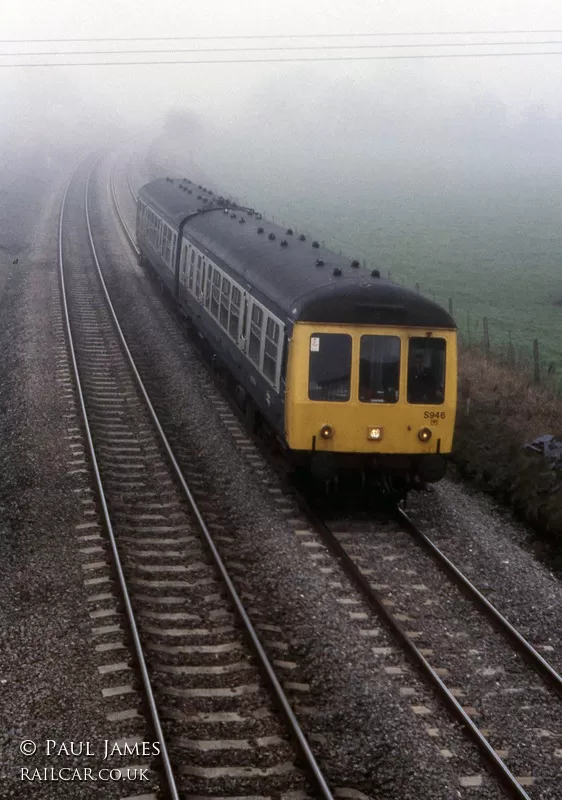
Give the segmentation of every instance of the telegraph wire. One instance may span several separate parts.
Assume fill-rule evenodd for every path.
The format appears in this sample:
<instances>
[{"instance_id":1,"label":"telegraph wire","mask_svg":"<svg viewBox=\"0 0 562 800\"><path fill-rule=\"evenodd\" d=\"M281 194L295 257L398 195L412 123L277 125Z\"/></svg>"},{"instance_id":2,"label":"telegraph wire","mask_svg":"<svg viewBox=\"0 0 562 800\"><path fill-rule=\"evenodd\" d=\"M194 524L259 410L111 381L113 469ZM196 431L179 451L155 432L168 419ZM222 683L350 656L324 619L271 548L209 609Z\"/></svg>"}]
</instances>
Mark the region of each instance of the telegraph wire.
<instances>
[{"instance_id":1,"label":"telegraph wire","mask_svg":"<svg viewBox=\"0 0 562 800\"><path fill-rule=\"evenodd\" d=\"M292 34L245 35L193 36L108 37L88 38L0 39L0 44L61 43L121 42L146 41L188 41L272 39L346 38L375 37L461 36L468 35L531 35L558 34L562 33L562 29L543 29L509 30L493 30L406 32L341 33Z\"/></svg>"},{"instance_id":2,"label":"telegraph wire","mask_svg":"<svg viewBox=\"0 0 562 800\"><path fill-rule=\"evenodd\" d=\"M129 61L65 62L24 63L0 64L0 69L9 68L49 68L108 66L160 66L230 64L242 63L246 64L303 63L351 62L403 60L454 59L554 56L562 56L562 50L556 51L546 51L483 53L421 54L376 56L323 57L303 58L299 57L259 59L210 59Z\"/></svg>"},{"instance_id":3,"label":"telegraph wire","mask_svg":"<svg viewBox=\"0 0 562 800\"><path fill-rule=\"evenodd\" d=\"M337 50L395 49L420 48L439 48L452 47L459 48L482 46L486 47L497 46L533 46L558 45L562 44L562 40L544 40L532 42L525 41L465 42L414 43L351 45L324 45L267 47L209 48L183 48L119 50L101 50L45 51L0 53L0 58L13 57L35 57L46 56L61 57L65 56L122 55L195 53L263 52L288 51Z\"/></svg>"}]
</instances>

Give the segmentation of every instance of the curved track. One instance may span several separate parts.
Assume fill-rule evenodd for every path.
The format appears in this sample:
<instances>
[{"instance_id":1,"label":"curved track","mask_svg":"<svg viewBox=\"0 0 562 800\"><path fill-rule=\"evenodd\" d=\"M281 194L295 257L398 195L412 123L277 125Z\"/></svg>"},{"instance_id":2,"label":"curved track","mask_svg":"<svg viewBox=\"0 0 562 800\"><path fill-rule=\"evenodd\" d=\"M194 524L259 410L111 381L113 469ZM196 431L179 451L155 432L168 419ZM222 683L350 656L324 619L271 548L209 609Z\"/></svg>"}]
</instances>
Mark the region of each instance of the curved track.
<instances>
[{"instance_id":1,"label":"curved track","mask_svg":"<svg viewBox=\"0 0 562 800\"><path fill-rule=\"evenodd\" d=\"M111 565L100 557L90 566L101 582L108 568L116 571L155 736L162 746L162 765L170 797L178 797L179 791L200 796L270 796L296 790L328 798L332 796L281 685L236 590L158 420L121 331L103 280L90 223L88 193L93 167L86 173L83 166L70 181L61 211L59 233L61 282L76 382L104 526L108 536ZM287 731L305 771L297 767L294 749L287 742ZM282 716L272 710L271 697Z\"/></svg>"}]
</instances>

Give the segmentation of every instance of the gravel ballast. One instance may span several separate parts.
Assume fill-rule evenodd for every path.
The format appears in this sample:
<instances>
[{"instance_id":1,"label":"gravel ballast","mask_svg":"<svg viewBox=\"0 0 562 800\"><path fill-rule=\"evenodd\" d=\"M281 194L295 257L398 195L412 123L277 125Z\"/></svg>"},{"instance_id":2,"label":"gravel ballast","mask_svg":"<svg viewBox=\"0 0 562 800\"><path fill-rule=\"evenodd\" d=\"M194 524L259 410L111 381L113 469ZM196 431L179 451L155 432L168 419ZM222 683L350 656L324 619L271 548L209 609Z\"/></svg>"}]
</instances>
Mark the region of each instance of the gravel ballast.
<instances>
[{"instance_id":1,"label":"gravel ballast","mask_svg":"<svg viewBox=\"0 0 562 800\"><path fill-rule=\"evenodd\" d=\"M0 346L2 350L0 408L0 563L3 569L0 584L0 692L1 696L0 797L86 798L100 795L100 786L87 780L59 781L44 773L32 782L21 779L21 768L34 769L78 767L96 770L109 764L103 761L104 740L128 735L127 726L108 723L101 692L104 685L98 669L101 662L95 651L80 552L75 528L82 520L76 497L67 430L69 408L68 387L56 380L57 370L66 360L66 346L62 324L57 257L58 214L69 169L32 181L33 191L28 194L30 177L12 176L13 194L3 198L1 244L8 256L0 286ZM75 742L75 753L84 742L82 755L46 756L46 741ZM116 781L103 784L104 797L119 797L140 792L126 790L132 784ZM23 740L35 741L37 753L26 758L19 749ZM86 754L86 742L90 742L91 756Z\"/></svg>"}]
</instances>

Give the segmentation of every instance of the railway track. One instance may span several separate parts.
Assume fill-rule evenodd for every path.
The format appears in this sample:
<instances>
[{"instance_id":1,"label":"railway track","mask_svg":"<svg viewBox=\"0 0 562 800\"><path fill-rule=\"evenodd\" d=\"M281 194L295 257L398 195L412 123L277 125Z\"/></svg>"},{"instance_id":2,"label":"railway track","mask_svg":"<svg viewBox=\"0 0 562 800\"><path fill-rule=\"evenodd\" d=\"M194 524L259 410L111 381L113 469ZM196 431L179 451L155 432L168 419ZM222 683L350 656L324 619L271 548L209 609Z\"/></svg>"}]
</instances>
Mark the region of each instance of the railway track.
<instances>
[{"instance_id":1,"label":"railway track","mask_svg":"<svg viewBox=\"0 0 562 800\"><path fill-rule=\"evenodd\" d=\"M406 683L412 669L403 659L404 651L423 674L488 762L492 777L483 772L460 776L460 785L470 792L485 790L490 781L498 780L510 796L521 798L557 798L560 784L559 705L561 678L547 662L548 649L541 655L461 576L455 566L447 562L400 511L393 521L335 518L320 519L292 492L287 493L276 484L272 486L273 497L294 521L294 532L321 570L331 572L330 549L356 591L340 594L339 601L350 606L350 619L360 626L360 634L378 636L388 627L396 640L373 648L383 671ZM261 479L265 461L224 401L217 401L218 412ZM412 702L413 714L428 715L427 729L445 758L454 760L455 754L431 724L431 708ZM368 617L363 610L353 610L359 595L367 602L382 628L365 627ZM405 696L414 695L414 690L406 684L399 689ZM444 574L454 578L454 585L444 579ZM334 580L334 588L341 593L341 584ZM424 544L422 550L411 537Z\"/></svg>"},{"instance_id":2,"label":"railway track","mask_svg":"<svg viewBox=\"0 0 562 800\"><path fill-rule=\"evenodd\" d=\"M221 539L210 512L203 518L161 427L122 334L104 284L89 216L89 188L92 171L81 167L71 179L61 208L59 238L61 283L75 380L96 488L96 516L90 502L88 522L81 527L87 583L95 609L93 619L103 623L95 632L103 654L119 653L119 660L103 665L108 683L105 695L113 698L127 739L137 719L147 713L160 751L152 778L154 798L159 790L169 796L253 796L332 797L331 792L295 717L286 694L218 552L211 530ZM134 646L137 682L122 655L129 638ZM112 578L118 583L127 621L109 590Z\"/></svg>"},{"instance_id":3,"label":"railway track","mask_svg":"<svg viewBox=\"0 0 562 800\"><path fill-rule=\"evenodd\" d=\"M392 633L399 648L381 648L380 657L385 670L401 679L401 653L414 662L487 760L489 765L511 796L518 798L557 798L560 790L560 764L556 733L560 723L560 699L562 695L562 678L537 651L413 523L400 508L394 521L370 521L334 517L323 520L303 505L314 532L339 560L347 574L371 607ZM475 776L474 786L482 785L482 776ZM546 653L553 648L545 645Z\"/></svg>"}]
</instances>

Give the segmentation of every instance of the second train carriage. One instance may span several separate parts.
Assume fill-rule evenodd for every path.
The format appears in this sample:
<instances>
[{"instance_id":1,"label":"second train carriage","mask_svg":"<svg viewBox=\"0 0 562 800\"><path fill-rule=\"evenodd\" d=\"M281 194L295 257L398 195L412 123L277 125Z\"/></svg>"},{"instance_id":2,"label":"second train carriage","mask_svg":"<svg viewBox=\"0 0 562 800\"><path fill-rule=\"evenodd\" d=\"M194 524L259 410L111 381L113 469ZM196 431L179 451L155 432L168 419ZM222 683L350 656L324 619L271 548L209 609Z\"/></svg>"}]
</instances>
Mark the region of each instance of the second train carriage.
<instances>
[{"instance_id":1,"label":"second train carriage","mask_svg":"<svg viewBox=\"0 0 562 800\"><path fill-rule=\"evenodd\" d=\"M354 469L407 486L438 480L444 475L446 455L452 448L457 388L456 327L450 315L436 303L361 268L358 263L335 254L304 237L265 220L251 209L240 208L185 180L162 179L144 186L138 197L137 240L143 263L150 263L196 327L234 383L240 404L263 419L296 461L325 476Z\"/></svg>"}]
</instances>

